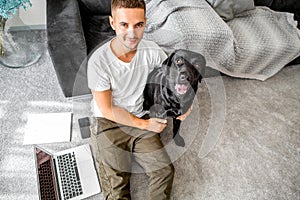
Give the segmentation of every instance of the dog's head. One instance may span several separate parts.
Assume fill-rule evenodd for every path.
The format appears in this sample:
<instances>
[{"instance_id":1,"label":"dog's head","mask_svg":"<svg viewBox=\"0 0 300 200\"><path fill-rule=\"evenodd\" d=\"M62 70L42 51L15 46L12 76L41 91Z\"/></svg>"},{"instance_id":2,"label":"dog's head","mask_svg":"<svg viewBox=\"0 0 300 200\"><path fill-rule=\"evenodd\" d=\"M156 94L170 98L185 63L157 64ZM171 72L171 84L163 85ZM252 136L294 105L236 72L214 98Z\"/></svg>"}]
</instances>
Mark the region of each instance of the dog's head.
<instances>
[{"instance_id":1,"label":"dog's head","mask_svg":"<svg viewBox=\"0 0 300 200\"><path fill-rule=\"evenodd\" d=\"M186 94L191 88L195 91L198 86L198 82L201 82L202 77L204 77L206 62L204 56L198 53L187 50L180 49L173 52L162 64L167 66L167 70L166 74L168 78L171 82L169 86L172 91L176 92L177 95L181 96Z\"/></svg>"}]
</instances>

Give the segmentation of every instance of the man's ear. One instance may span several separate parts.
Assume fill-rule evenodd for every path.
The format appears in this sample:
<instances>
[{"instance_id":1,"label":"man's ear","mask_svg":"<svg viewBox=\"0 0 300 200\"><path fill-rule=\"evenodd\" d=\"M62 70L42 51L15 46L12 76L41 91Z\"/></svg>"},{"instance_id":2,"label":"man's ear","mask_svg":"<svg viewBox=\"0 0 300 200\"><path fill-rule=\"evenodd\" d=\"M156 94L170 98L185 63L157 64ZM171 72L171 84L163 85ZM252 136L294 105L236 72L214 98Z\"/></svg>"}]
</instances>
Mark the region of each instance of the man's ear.
<instances>
[{"instance_id":1,"label":"man's ear","mask_svg":"<svg viewBox=\"0 0 300 200\"><path fill-rule=\"evenodd\" d=\"M111 26L113 30L115 30L114 21L112 16L109 16L109 18L110 26Z\"/></svg>"}]
</instances>

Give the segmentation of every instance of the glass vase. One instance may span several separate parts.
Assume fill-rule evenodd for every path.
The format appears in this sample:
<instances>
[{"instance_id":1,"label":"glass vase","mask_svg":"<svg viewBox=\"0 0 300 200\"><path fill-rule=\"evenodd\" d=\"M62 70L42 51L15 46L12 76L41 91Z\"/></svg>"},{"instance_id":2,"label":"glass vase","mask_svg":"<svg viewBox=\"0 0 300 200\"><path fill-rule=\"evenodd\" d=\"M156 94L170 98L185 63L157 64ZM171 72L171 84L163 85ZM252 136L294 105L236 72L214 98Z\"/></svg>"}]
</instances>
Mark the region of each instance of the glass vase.
<instances>
[{"instance_id":1,"label":"glass vase","mask_svg":"<svg viewBox=\"0 0 300 200\"><path fill-rule=\"evenodd\" d=\"M8 30L6 27L8 20L4 18L0 17L0 65L7 67L14 68L18 68L27 67L37 62L40 58L45 48L41 41L37 41L38 36L38 32L33 30L28 26L22 23L21 26L11 27Z\"/></svg>"}]
</instances>

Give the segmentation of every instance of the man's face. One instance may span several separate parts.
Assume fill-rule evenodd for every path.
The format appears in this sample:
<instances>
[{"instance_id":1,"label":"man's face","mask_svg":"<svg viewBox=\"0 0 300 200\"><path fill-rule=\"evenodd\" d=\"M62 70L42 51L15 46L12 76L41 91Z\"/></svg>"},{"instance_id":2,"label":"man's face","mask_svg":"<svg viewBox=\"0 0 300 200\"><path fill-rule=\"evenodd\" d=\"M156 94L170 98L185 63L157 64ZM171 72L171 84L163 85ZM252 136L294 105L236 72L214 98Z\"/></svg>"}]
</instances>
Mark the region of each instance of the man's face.
<instances>
[{"instance_id":1,"label":"man's face","mask_svg":"<svg viewBox=\"0 0 300 200\"><path fill-rule=\"evenodd\" d=\"M110 23L112 27L115 31L117 36L118 41L127 49L130 50L134 50L138 47L137 46L142 38L144 33L145 23L146 25L145 13L143 9L139 8L117 8L112 11L112 15L110 18Z\"/></svg>"}]
</instances>

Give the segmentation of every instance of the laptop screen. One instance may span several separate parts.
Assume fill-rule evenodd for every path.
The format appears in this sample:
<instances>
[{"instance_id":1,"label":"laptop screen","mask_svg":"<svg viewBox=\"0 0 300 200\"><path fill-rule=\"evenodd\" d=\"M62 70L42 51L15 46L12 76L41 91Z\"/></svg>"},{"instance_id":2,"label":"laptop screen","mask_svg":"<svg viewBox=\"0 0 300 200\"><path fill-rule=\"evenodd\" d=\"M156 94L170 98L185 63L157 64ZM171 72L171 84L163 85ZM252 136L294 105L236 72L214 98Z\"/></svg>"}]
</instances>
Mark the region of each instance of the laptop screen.
<instances>
[{"instance_id":1,"label":"laptop screen","mask_svg":"<svg viewBox=\"0 0 300 200\"><path fill-rule=\"evenodd\" d=\"M35 147L35 153L37 170L38 184L40 194L40 198L43 200L49 199L54 200L58 199L57 194L56 188L55 175L53 161L52 156L48 153L44 151L39 148Z\"/></svg>"}]
</instances>

